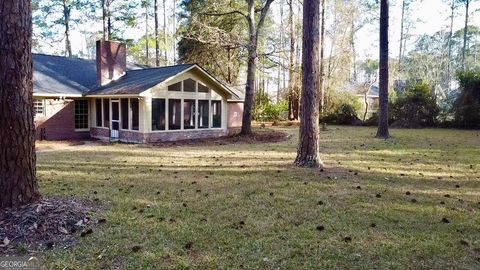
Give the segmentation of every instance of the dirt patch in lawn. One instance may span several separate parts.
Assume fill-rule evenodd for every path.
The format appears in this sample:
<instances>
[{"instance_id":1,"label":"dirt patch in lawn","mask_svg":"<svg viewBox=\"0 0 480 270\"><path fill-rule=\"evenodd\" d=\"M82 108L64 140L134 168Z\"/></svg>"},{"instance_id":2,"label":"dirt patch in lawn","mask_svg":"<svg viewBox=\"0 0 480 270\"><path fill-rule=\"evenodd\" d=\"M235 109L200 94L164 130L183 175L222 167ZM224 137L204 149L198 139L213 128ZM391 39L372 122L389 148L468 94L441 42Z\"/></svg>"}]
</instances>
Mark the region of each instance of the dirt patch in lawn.
<instances>
[{"instance_id":1,"label":"dirt patch in lawn","mask_svg":"<svg viewBox=\"0 0 480 270\"><path fill-rule=\"evenodd\" d=\"M70 247L74 242L74 238L79 236L83 237L93 233L93 227L98 223L106 222L104 219L94 220L91 216L92 212L100 210L100 206L92 202L76 199L52 198L44 198L37 202L22 207L18 209L8 209L0 213L0 254L31 254L41 250L50 249L56 246Z\"/></svg>"},{"instance_id":2,"label":"dirt patch in lawn","mask_svg":"<svg viewBox=\"0 0 480 270\"><path fill-rule=\"evenodd\" d=\"M269 129L259 129L254 131L252 135L244 136L239 134L239 132L235 132L234 134L228 136L217 138L194 139L171 142L150 143L148 146L159 146L163 147L174 146L202 146L217 145L240 144L250 144L271 143L275 143L285 141L289 139L291 136L283 132L278 131Z\"/></svg>"}]
</instances>

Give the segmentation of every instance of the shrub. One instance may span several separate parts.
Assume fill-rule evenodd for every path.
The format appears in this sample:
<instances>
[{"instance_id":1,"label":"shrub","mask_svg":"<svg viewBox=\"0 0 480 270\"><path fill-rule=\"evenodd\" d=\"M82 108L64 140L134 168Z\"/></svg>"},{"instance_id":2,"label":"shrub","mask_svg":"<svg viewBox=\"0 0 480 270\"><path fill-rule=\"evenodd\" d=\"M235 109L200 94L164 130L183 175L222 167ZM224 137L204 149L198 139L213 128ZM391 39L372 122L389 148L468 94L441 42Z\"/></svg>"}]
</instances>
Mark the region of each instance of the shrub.
<instances>
[{"instance_id":1,"label":"shrub","mask_svg":"<svg viewBox=\"0 0 480 270\"><path fill-rule=\"evenodd\" d=\"M475 71L469 71L459 72L457 75L460 87L460 91L458 96L454 103L453 107L453 111L456 124L460 127L467 128L480 128L480 69Z\"/></svg>"},{"instance_id":2,"label":"shrub","mask_svg":"<svg viewBox=\"0 0 480 270\"><path fill-rule=\"evenodd\" d=\"M253 120L267 121L284 120L282 115L286 111L288 111L288 105L286 101L284 101L277 103L272 103L266 94L259 92L255 94L255 99L253 111Z\"/></svg>"},{"instance_id":3,"label":"shrub","mask_svg":"<svg viewBox=\"0 0 480 270\"><path fill-rule=\"evenodd\" d=\"M391 115L394 121L394 126L399 127L415 127L432 126L435 124L439 111L436 101L427 84L421 82L408 87L406 92L398 96L394 103L391 106Z\"/></svg>"},{"instance_id":4,"label":"shrub","mask_svg":"<svg viewBox=\"0 0 480 270\"><path fill-rule=\"evenodd\" d=\"M357 125L361 123L360 119L357 116L355 108L350 104L342 104L333 112L328 114L324 117L321 118L321 122L330 123L330 124L349 125Z\"/></svg>"},{"instance_id":5,"label":"shrub","mask_svg":"<svg viewBox=\"0 0 480 270\"><path fill-rule=\"evenodd\" d=\"M323 116L321 116L321 122L332 124L347 125L356 125L360 123L360 120L357 115L357 111L361 108L361 104L358 98L350 94L343 92L339 92L333 91L327 95L326 108Z\"/></svg>"}]
</instances>

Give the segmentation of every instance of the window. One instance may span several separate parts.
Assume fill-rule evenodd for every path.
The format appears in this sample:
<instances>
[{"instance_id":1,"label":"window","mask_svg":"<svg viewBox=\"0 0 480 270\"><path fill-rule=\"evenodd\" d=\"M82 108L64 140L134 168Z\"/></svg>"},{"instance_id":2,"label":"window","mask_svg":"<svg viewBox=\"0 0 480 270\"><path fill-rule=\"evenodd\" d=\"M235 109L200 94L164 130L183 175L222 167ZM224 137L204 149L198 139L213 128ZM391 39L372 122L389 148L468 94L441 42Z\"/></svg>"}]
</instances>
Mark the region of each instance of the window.
<instances>
[{"instance_id":1,"label":"window","mask_svg":"<svg viewBox=\"0 0 480 270\"><path fill-rule=\"evenodd\" d=\"M184 129L194 129L196 121L195 120L195 100L184 100Z\"/></svg>"},{"instance_id":2,"label":"window","mask_svg":"<svg viewBox=\"0 0 480 270\"><path fill-rule=\"evenodd\" d=\"M76 100L74 101L75 119L75 129L88 129L88 100Z\"/></svg>"},{"instance_id":3,"label":"window","mask_svg":"<svg viewBox=\"0 0 480 270\"><path fill-rule=\"evenodd\" d=\"M168 91L181 91L181 83L183 82L179 82L168 86Z\"/></svg>"},{"instance_id":4,"label":"window","mask_svg":"<svg viewBox=\"0 0 480 270\"><path fill-rule=\"evenodd\" d=\"M183 91L186 92L196 92L196 81L195 81L191 79L188 79L183 81L184 86Z\"/></svg>"},{"instance_id":5,"label":"window","mask_svg":"<svg viewBox=\"0 0 480 270\"><path fill-rule=\"evenodd\" d=\"M44 115L45 111L44 110L44 100L42 99L34 99L33 103L34 109L34 114L37 115L39 114Z\"/></svg>"},{"instance_id":6,"label":"window","mask_svg":"<svg viewBox=\"0 0 480 270\"><path fill-rule=\"evenodd\" d=\"M120 100L121 112L121 125L122 129L129 129L129 112L128 99L127 99L124 98Z\"/></svg>"},{"instance_id":7,"label":"window","mask_svg":"<svg viewBox=\"0 0 480 270\"><path fill-rule=\"evenodd\" d=\"M209 128L209 101L207 100L199 100L198 103L198 110L199 114L198 121L199 121L198 126L200 128Z\"/></svg>"},{"instance_id":8,"label":"window","mask_svg":"<svg viewBox=\"0 0 480 270\"><path fill-rule=\"evenodd\" d=\"M168 100L169 112L169 130L177 130L181 128L181 100L177 99L170 99Z\"/></svg>"},{"instance_id":9,"label":"window","mask_svg":"<svg viewBox=\"0 0 480 270\"><path fill-rule=\"evenodd\" d=\"M110 100L108 99L103 99L103 121L103 127L111 128L110 127L110 108L109 104Z\"/></svg>"},{"instance_id":10,"label":"window","mask_svg":"<svg viewBox=\"0 0 480 270\"><path fill-rule=\"evenodd\" d=\"M200 83L198 83L198 92L207 93L209 92L209 88L206 86Z\"/></svg>"},{"instance_id":11,"label":"window","mask_svg":"<svg viewBox=\"0 0 480 270\"><path fill-rule=\"evenodd\" d=\"M165 107L166 109L165 99L158 99L154 98L153 100L152 98L152 130L165 130Z\"/></svg>"},{"instance_id":12,"label":"window","mask_svg":"<svg viewBox=\"0 0 480 270\"><path fill-rule=\"evenodd\" d=\"M95 103L96 119L96 125L97 127L101 127L102 125L102 99L95 99Z\"/></svg>"},{"instance_id":13,"label":"window","mask_svg":"<svg viewBox=\"0 0 480 270\"><path fill-rule=\"evenodd\" d=\"M220 128L221 126L221 114L222 116L221 109L221 101L211 101L212 113L212 121L213 119L212 127L216 128Z\"/></svg>"},{"instance_id":14,"label":"window","mask_svg":"<svg viewBox=\"0 0 480 270\"><path fill-rule=\"evenodd\" d=\"M132 114L132 130L139 130L139 102L137 98L132 98L130 99L130 103Z\"/></svg>"}]
</instances>

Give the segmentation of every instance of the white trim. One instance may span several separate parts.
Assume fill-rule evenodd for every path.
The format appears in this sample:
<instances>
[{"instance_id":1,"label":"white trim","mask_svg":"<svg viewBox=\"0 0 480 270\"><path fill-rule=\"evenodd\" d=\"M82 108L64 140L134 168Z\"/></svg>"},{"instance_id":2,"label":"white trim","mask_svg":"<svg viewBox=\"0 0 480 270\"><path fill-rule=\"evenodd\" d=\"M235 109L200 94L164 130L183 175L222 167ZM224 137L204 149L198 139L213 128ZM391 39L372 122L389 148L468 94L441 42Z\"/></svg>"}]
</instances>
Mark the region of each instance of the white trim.
<instances>
[{"instance_id":1,"label":"white trim","mask_svg":"<svg viewBox=\"0 0 480 270\"><path fill-rule=\"evenodd\" d=\"M173 130L159 130L147 132L145 133L165 133L182 132L196 132L209 131L228 130L225 128L203 128L199 129L187 129L179 130L181 129Z\"/></svg>"},{"instance_id":2,"label":"white trim","mask_svg":"<svg viewBox=\"0 0 480 270\"><path fill-rule=\"evenodd\" d=\"M91 98L140 98L140 95L138 94L111 94L109 95L87 95L84 97Z\"/></svg>"},{"instance_id":3,"label":"white trim","mask_svg":"<svg viewBox=\"0 0 480 270\"><path fill-rule=\"evenodd\" d=\"M56 97L60 98L71 97L85 97L81 94L57 94L39 93L33 93L33 96L36 97Z\"/></svg>"},{"instance_id":4,"label":"white trim","mask_svg":"<svg viewBox=\"0 0 480 270\"><path fill-rule=\"evenodd\" d=\"M200 67L196 64L193 64L191 67L184 70L166 79L159 83L159 84L163 84L167 85L168 82L172 80L176 77L188 72L195 68L205 75L223 90L232 96L237 96L235 93L226 87L216 79L205 71ZM151 90L154 86L150 88L138 94L140 95L145 92ZM181 91L183 94L183 81L182 79L182 84ZM173 92L179 92L177 91L170 91ZM189 93L195 93L193 92L186 92ZM194 92L197 93L199 92Z\"/></svg>"},{"instance_id":5,"label":"white trim","mask_svg":"<svg viewBox=\"0 0 480 270\"><path fill-rule=\"evenodd\" d=\"M75 132L85 132L90 131L90 128L86 128L88 129L74 129Z\"/></svg>"}]
</instances>

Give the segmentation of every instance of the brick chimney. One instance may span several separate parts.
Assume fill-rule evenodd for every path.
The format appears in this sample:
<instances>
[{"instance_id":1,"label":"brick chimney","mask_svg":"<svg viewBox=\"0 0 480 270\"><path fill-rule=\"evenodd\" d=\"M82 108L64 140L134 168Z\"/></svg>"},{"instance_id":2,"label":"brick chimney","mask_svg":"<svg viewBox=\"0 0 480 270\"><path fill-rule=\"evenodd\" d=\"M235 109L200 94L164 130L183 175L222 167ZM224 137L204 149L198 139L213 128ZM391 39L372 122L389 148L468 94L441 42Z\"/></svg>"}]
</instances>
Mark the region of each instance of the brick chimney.
<instances>
[{"instance_id":1,"label":"brick chimney","mask_svg":"<svg viewBox=\"0 0 480 270\"><path fill-rule=\"evenodd\" d=\"M97 80L97 85L105 85L114 80L122 76L126 73L126 45L120 42L99 40L96 43L96 58Z\"/></svg>"}]
</instances>

